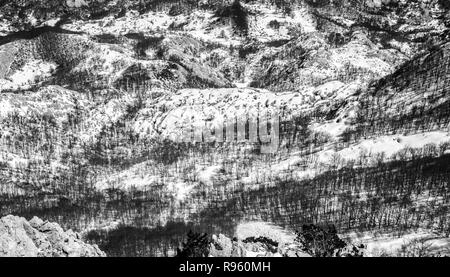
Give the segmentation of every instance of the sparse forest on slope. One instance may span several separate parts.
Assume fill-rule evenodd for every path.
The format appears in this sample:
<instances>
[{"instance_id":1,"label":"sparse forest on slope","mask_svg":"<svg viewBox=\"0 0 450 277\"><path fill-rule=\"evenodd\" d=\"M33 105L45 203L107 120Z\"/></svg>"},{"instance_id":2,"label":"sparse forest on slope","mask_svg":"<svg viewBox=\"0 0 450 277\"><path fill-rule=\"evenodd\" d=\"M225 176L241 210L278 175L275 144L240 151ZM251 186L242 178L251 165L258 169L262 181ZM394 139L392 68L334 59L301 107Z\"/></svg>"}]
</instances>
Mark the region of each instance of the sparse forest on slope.
<instances>
[{"instance_id":1,"label":"sparse forest on slope","mask_svg":"<svg viewBox=\"0 0 450 277\"><path fill-rule=\"evenodd\" d=\"M450 153L449 114L449 46L450 8L446 1L307 0L175 1L21 1L0 1L0 216L11 214L30 218L37 216L83 233L89 241L103 246L106 253L113 255L173 255L189 230L233 236L240 222L259 220L275 223L288 229L296 229L306 224L333 224L341 235L361 234L401 236L421 231L434 233L449 246L449 157ZM263 154L261 137L252 142L180 142L179 138L188 123L211 131L229 117L240 119L232 127L249 126L249 118L262 112L279 113L279 146L275 153Z\"/></svg>"}]
</instances>

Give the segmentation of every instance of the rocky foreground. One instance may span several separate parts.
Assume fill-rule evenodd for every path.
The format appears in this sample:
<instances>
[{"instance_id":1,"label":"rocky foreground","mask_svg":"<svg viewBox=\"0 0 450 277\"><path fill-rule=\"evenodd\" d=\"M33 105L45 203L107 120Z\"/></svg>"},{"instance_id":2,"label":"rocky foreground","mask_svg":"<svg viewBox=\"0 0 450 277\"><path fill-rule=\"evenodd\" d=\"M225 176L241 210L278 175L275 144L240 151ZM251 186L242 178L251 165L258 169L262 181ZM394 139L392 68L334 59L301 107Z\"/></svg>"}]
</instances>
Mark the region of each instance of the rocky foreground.
<instances>
[{"instance_id":1,"label":"rocky foreground","mask_svg":"<svg viewBox=\"0 0 450 277\"><path fill-rule=\"evenodd\" d=\"M29 222L24 218L10 215L0 218L0 257L101 257L107 255L99 249L97 245L91 245L83 242L78 234L71 230L65 231L56 223L44 221L37 217L33 217Z\"/></svg>"},{"instance_id":2,"label":"rocky foreground","mask_svg":"<svg viewBox=\"0 0 450 277\"><path fill-rule=\"evenodd\" d=\"M446 0L275 0L176 0L0 1L0 215L36 216L57 222L64 228L91 234L85 238L97 244L110 256L151 256L172 254L190 229L210 233L232 236L236 225L245 220L261 220L296 229L305 224L333 223L341 235L363 238L370 248L396 252L404 243L404 234L415 239L433 239L435 247L449 249L450 171L450 1ZM266 114L280 116L279 149L271 155L260 152L264 142L230 137L231 141L181 143L180 139L187 129L212 133L232 118L234 127L249 125L251 119ZM251 231L230 244L250 238L271 237ZM255 242L248 242L243 246L253 249ZM222 248L227 250L228 239Z\"/></svg>"},{"instance_id":3,"label":"rocky foreground","mask_svg":"<svg viewBox=\"0 0 450 277\"><path fill-rule=\"evenodd\" d=\"M334 226L326 226L304 225L301 231L292 232L278 226L262 222L247 222L239 225L233 238L231 238L223 234L209 236L204 234L189 232L187 236L187 240L183 243L182 248L178 248L177 253L177 257L361 257L365 256L366 246L363 244L356 245L339 237Z\"/></svg>"},{"instance_id":4,"label":"rocky foreground","mask_svg":"<svg viewBox=\"0 0 450 277\"><path fill-rule=\"evenodd\" d=\"M284 244L280 244L277 242L266 238L260 237L257 238L251 237L244 240L234 240L229 238L222 234L218 235L213 235L209 256L214 257L281 257L285 256L290 257L311 257L311 255L300 249L300 245L298 243Z\"/></svg>"}]
</instances>

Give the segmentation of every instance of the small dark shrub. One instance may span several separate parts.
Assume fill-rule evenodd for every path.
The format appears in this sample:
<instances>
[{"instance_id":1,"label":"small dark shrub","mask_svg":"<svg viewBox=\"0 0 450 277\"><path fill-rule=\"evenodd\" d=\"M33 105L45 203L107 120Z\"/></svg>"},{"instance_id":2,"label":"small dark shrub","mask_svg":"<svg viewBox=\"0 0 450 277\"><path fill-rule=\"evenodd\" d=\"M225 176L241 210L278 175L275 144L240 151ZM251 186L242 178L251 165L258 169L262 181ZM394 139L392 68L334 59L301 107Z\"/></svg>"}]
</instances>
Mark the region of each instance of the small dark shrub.
<instances>
[{"instance_id":1,"label":"small dark shrub","mask_svg":"<svg viewBox=\"0 0 450 277\"><path fill-rule=\"evenodd\" d=\"M280 28L280 24L277 20L274 20L270 21L268 25L270 28L278 30Z\"/></svg>"},{"instance_id":2,"label":"small dark shrub","mask_svg":"<svg viewBox=\"0 0 450 277\"><path fill-rule=\"evenodd\" d=\"M363 255L359 249L365 247L363 246L358 247L351 245L347 245L347 243L338 236L335 226L333 225L322 227L311 224L312 225L303 225L302 230L297 233L296 241L302 244L302 250L315 257L359 257Z\"/></svg>"},{"instance_id":3,"label":"small dark shrub","mask_svg":"<svg viewBox=\"0 0 450 277\"><path fill-rule=\"evenodd\" d=\"M187 241L182 244L182 248L177 248L177 253L176 257L181 257L185 258L190 257L208 257L210 244L211 242L207 234L193 233L195 232L190 231L187 236Z\"/></svg>"}]
</instances>

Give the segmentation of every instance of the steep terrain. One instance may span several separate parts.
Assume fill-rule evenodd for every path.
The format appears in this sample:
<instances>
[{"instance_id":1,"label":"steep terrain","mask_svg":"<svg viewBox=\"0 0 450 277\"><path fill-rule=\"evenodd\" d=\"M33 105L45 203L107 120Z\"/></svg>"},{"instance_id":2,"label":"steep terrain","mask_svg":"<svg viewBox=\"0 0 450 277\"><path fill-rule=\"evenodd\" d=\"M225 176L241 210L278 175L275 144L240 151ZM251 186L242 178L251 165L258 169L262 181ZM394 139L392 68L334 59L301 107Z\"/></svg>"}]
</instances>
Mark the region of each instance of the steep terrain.
<instances>
[{"instance_id":1,"label":"steep terrain","mask_svg":"<svg viewBox=\"0 0 450 277\"><path fill-rule=\"evenodd\" d=\"M106 255L96 245L92 246L83 242L78 234L70 230L65 232L58 224L50 222L45 222L40 219L35 217L29 221L23 218L12 216L5 216L0 219L0 257L100 257Z\"/></svg>"},{"instance_id":2,"label":"steep terrain","mask_svg":"<svg viewBox=\"0 0 450 277\"><path fill-rule=\"evenodd\" d=\"M38 216L87 234L92 242L103 242L114 255L170 255L189 229L233 236L239 223L248 220L265 220L293 230L305 223L334 223L341 233L363 232L402 235L418 229L437 233L438 239L449 235L449 161L450 149L448 92L450 76L448 69L450 8L446 1L361 0L235 1L98 1L68 0L64 1L0 1L0 215ZM187 127L215 132L225 121L231 119L233 129L242 126L250 130L250 120L263 114L276 115L279 120L279 142L275 152L266 154L261 133L256 141L249 141L249 133L231 142L205 142L189 143L182 140ZM122 232L135 234L126 239Z\"/></svg>"}]
</instances>

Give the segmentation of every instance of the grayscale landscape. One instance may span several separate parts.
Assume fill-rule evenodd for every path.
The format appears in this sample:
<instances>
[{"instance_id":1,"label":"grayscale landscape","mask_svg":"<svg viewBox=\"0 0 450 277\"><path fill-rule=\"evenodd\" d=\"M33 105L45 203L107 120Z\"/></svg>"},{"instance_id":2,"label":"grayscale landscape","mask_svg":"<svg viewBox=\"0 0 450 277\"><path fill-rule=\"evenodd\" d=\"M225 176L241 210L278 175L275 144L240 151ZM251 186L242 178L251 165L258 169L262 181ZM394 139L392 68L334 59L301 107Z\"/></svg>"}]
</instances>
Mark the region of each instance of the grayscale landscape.
<instances>
[{"instance_id":1,"label":"grayscale landscape","mask_svg":"<svg viewBox=\"0 0 450 277\"><path fill-rule=\"evenodd\" d=\"M336 257L341 256L442 257L450 254L450 2L445 0L120 0L0 0L0 256L32 256L259 257Z\"/></svg>"}]
</instances>

